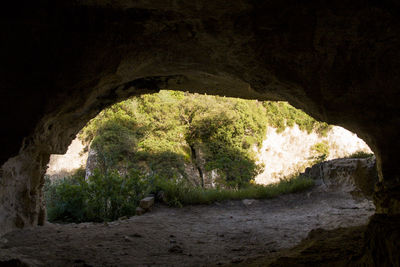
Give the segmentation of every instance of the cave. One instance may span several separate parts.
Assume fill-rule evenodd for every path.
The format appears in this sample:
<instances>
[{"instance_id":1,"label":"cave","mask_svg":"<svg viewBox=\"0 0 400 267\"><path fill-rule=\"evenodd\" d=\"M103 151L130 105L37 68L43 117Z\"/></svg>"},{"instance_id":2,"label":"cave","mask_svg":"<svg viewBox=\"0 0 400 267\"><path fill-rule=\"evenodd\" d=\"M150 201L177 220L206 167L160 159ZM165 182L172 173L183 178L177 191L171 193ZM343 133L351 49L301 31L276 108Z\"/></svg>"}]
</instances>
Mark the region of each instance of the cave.
<instances>
[{"instance_id":1,"label":"cave","mask_svg":"<svg viewBox=\"0 0 400 267\"><path fill-rule=\"evenodd\" d=\"M46 217L43 200L43 176L51 154L63 154L79 130L93 117L105 107L131 96L167 89L262 100L285 100L319 120L344 127L354 132L368 144L376 156L379 181L375 186L374 201L376 210L364 232L363 257L349 258L347 264L373 266L399 266L400 212L400 169L397 159L400 146L398 140L400 121L398 102L400 98L400 5L395 1L311 1L301 4L296 1L268 1L260 2L247 0L231 2L221 1L126 1L78 0L73 2L61 1L50 4L44 1L9 7L2 16L1 25L3 31L1 55L3 67L1 73L2 149L0 153L0 236L14 229L34 227L45 223Z\"/></svg>"}]
</instances>

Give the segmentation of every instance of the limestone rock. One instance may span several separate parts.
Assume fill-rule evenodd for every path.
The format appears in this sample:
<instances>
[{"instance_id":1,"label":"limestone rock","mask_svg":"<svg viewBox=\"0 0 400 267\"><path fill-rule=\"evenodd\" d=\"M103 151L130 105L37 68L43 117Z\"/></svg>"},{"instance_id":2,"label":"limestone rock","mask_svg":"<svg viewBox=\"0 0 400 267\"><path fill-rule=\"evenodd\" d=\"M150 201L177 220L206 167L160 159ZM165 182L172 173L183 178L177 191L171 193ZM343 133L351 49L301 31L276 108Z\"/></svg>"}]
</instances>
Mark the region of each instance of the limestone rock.
<instances>
[{"instance_id":1,"label":"limestone rock","mask_svg":"<svg viewBox=\"0 0 400 267\"><path fill-rule=\"evenodd\" d=\"M144 214L146 212L143 208L139 207L137 207L136 210L136 215L140 215L139 216Z\"/></svg>"},{"instance_id":2,"label":"limestone rock","mask_svg":"<svg viewBox=\"0 0 400 267\"><path fill-rule=\"evenodd\" d=\"M321 186L328 190L339 190L352 193L360 192L367 198L371 199L374 191L374 186L378 179L375 158L371 157L372 158L352 158L336 159L320 163L306 169L306 171L302 174L315 180L317 185Z\"/></svg>"},{"instance_id":3,"label":"limestone rock","mask_svg":"<svg viewBox=\"0 0 400 267\"><path fill-rule=\"evenodd\" d=\"M90 148L88 154L86 165L86 172L85 177L86 179L92 175L94 171L98 164L97 161L97 152L92 148Z\"/></svg>"},{"instance_id":4,"label":"limestone rock","mask_svg":"<svg viewBox=\"0 0 400 267\"><path fill-rule=\"evenodd\" d=\"M147 210L151 208L154 204L154 197L147 197L141 200L139 205L142 209Z\"/></svg>"},{"instance_id":5,"label":"limestone rock","mask_svg":"<svg viewBox=\"0 0 400 267\"><path fill-rule=\"evenodd\" d=\"M292 176L294 173L303 172L307 166L308 168L314 164L312 160L318 153L312 150L313 146L318 143L325 143L329 149L329 155L327 160L346 157L356 152L361 151L368 153L372 153L367 144L355 134L339 126L332 126L325 137L321 135L316 131L309 132L301 130L297 124L292 127L287 127L283 132L279 132L278 129L268 126L267 131L261 146L253 148L257 158L258 164L262 163L266 166L262 172L255 177L255 182L263 184L277 183L281 178Z\"/></svg>"},{"instance_id":6,"label":"limestone rock","mask_svg":"<svg viewBox=\"0 0 400 267\"><path fill-rule=\"evenodd\" d=\"M257 200L253 199L243 199L242 202L244 205L249 206L250 206L257 202Z\"/></svg>"},{"instance_id":7,"label":"limestone rock","mask_svg":"<svg viewBox=\"0 0 400 267\"><path fill-rule=\"evenodd\" d=\"M85 146L79 138L75 138L70 145L66 153L62 155L56 155L58 154L51 155L50 159L46 173L52 179L62 178L72 174L80 168L84 168L87 162L88 152L89 151L85 150Z\"/></svg>"}]
</instances>

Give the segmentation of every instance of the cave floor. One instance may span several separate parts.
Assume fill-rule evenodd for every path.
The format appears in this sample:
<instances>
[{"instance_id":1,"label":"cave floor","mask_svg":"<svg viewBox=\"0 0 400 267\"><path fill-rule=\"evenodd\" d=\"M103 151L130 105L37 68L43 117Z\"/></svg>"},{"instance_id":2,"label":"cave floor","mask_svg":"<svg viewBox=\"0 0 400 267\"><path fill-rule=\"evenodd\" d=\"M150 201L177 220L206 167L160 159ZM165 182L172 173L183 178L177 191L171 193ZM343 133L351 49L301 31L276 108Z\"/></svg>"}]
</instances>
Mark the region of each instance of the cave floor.
<instances>
[{"instance_id":1,"label":"cave floor","mask_svg":"<svg viewBox=\"0 0 400 267\"><path fill-rule=\"evenodd\" d=\"M366 224L374 209L372 202L364 199L354 199L351 195L340 192L328 192L315 188L308 192L286 195L267 200L257 200L250 204L245 204L241 201L230 201L208 205L187 206L183 208L171 208L158 203L152 211L143 215L108 223L56 224L49 223L44 226L29 230L22 230L9 233L0 240L0 261L17 259L29 265L48 266L206 266L238 264L260 257L276 257L281 251L294 246L307 236L310 230L318 228L329 229L362 225Z\"/></svg>"}]
</instances>

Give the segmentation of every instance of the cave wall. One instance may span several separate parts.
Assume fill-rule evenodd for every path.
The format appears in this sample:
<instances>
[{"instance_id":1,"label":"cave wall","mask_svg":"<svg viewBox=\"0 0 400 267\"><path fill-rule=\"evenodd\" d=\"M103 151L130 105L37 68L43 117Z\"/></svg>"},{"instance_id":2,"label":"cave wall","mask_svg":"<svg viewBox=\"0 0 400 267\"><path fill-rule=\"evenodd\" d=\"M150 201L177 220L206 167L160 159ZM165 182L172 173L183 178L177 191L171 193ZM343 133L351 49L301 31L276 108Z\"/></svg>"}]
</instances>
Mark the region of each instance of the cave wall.
<instances>
[{"instance_id":1,"label":"cave wall","mask_svg":"<svg viewBox=\"0 0 400 267\"><path fill-rule=\"evenodd\" d=\"M377 213L392 217L400 213L400 168L397 159L399 148L400 111L398 107L400 76L400 4L392 0L375 1L309 1L301 4L292 0L186 1L164 0L147 1L111 0L77 0L73 1L37 1L24 5L18 3L2 10L0 51L2 62L0 90L1 131L0 164L3 164L0 179L0 234L16 227L28 227L43 223L45 219L41 191L46 164L50 154L64 153L80 128L106 106L133 95L167 89L267 100L287 100L296 107L304 110L317 119L345 127L364 139L375 153L380 181L376 188L375 201Z\"/></svg>"}]
</instances>

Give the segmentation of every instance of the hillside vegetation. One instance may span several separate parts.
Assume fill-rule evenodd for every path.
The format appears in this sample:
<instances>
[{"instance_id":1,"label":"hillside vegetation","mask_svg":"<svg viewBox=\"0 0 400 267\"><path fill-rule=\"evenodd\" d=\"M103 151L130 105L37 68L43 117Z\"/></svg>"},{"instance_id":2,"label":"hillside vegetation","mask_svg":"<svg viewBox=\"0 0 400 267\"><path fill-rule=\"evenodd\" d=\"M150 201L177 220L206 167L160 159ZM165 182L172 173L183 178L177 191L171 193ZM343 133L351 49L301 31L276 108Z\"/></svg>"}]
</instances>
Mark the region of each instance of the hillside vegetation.
<instances>
[{"instance_id":1,"label":"hillside vegetation","mask_svg":"<svg viewBox=\"0 0 400 267\"><path fill-rule=\"evenodd\" d=\"M294 108L285 102L264 102L223 97L202 95L171 91L160 91L160 93L145 95L121 102L103 111L86 126L80 133L80 138L86 141L98 154L98 166L103 172L108 169L128 170L133 169L155 174L169 178L188 178L185 169L185 163L197 163L200 155L204 160L205 171L215 170L218 174L219 180L215 182L220 186L239 187L246 185L264 167L256 165L255 152L254 147L259 147L263 140L268 125L282 130L297 123L301 129L309 132L314 130L324 135L330 127L325 123L318 122L303 112Z\"/></svg>"},{"instance_id":2,"label":"hillside vegetation","mask_svg":"<svg viewBox=\"0 0 400 267\"><path fill-rule=\"evenodd\" d=\"M76 221L111 219L128 214L133 214L138 200L146 194L163 191L165 200L169 204L179 206L183 204L208 203L225 199L259 198L270 197L283 193L293 192L309 187L313 183L303 177L288 181L279 186L273 185L268 187L253 184L254 178L264 167L256 164L256 150L262 143L268 125L281 131L296 124L303 130L308 132L315 131L322 135L326 134L330 127L325 123L318 122L303 112L294 108L285 102L271 102L202 95L163 90L156 94L143 95L116 104L104 110L88 123L79 134L79 138L90 145L90 149L96 151L96 169L93 176L85 179L82 172L65 179L47 184L47 193L49 216L51 220L64 220L69 217ZM189 165L198 171L198 179L194 179L187 171ZM76 210L81 210L83 214L76 214ZM75 202L68 201L73 196Z\"/></svg>"}]
</instances>

